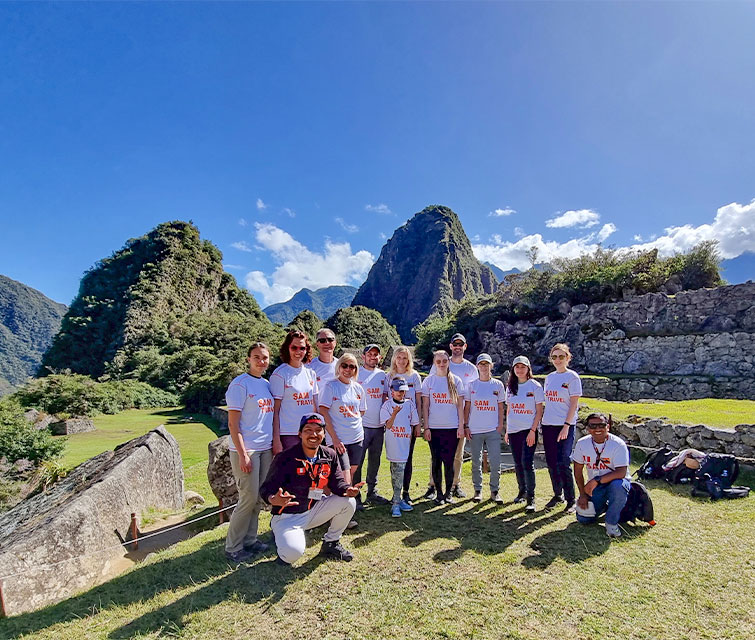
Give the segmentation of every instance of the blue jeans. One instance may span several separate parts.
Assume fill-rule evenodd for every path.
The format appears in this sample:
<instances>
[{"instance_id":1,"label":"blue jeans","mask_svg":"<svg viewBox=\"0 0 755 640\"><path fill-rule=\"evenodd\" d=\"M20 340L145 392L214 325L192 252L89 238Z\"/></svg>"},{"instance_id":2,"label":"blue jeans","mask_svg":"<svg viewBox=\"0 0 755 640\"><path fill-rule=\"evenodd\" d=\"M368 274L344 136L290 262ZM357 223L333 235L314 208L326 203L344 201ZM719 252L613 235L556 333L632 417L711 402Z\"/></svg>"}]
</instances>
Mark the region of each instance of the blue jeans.
<instances>
[{"instance_id":1,"label":"blue jeans","mask_svg":"<svg viewBox=\"0 0 755 640\"><path fill-rule=\"evenodd\" d=\"M599 514L606 513L605 520L606 524L613 525L617 525L620 520L620 514L627 501L630 485L630 481L627 477L622 479L614 479L610 483L597 485L593 491L592 497L590 499L595 507L596 517L587 517L577 514L577 520L585 524L594 522Z\"/></svg>"}]
</instances>

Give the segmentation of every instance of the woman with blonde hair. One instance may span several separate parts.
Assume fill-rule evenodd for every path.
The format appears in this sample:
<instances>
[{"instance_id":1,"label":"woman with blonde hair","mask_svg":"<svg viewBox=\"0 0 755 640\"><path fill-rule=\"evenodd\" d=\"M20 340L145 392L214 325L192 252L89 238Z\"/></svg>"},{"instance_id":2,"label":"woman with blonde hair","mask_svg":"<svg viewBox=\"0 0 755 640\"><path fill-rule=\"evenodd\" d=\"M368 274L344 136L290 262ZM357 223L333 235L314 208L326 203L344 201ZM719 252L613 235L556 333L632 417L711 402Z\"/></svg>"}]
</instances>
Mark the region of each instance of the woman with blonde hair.
<instances>
[{"instance_id":1,"label":"woman with blonde hair","mask_svg":"<svg viewBox=\"0 0 755 640\"><path fill-rule=\"evenodd\" d=\"M420 394L422 381L418 373L414 370L412 354L406 346L398 346L392 354L388 376L388 388L393 378L400 377L405 380L409 388L406 394L406 399L413 402L417 412L421 417ZM416 439L414 432L412 432L408 456L404 470L402 500L411 506L411 501L409 493L411 484L413 455Z\"/></svg>"},{"instance_id":2,"label":"woman with blonde hair","mask_svg":"<svg viewBox=\"0 0 755 640\"><path fill-rule=\"evenodd\" d=\"M444 351L435 351L433 357L436 373L428 376L422 384L421 393L423 399L422 413L425 427L424 436L430 445L432 464L432 472L437 494L435 500L436 505L453 504L452 489L454 476L453 463L459 439L463 437L463 385L461 379L449 371L449 355ZM445 472L445 493L442 493L443 472Z\"/></svg>"}]
</instances>

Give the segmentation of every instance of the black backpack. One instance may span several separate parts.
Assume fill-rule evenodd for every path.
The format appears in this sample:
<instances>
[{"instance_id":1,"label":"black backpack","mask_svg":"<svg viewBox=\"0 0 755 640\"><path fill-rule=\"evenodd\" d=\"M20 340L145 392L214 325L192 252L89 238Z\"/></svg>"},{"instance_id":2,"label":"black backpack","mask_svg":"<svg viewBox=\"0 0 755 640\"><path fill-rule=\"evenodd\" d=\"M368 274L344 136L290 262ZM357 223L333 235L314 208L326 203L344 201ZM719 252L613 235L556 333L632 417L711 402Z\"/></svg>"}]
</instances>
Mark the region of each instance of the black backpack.
<instances>
[{"instance_id":1,"label":"black backpack","mask_svg":"<svg viewBox=\"0 0 755 640\"><path fill-rule=\"evenodd\" d=\"M711 499L716 500L724 497L729 498L745 497L749 491L743 493L739 487L732 486L739 473L739 463L735 456L728 454L711 453L706 456L700 467L694 474L692 496L703 495L708 495Z\"/></svg>"},{"instance_id":2,"label":"black backpack","mask_svg":"<svg viewBox=\"0 0 755 640\"><path fill-rule=\"evenodd\" d=\"M639 482L631 481L627 501L620 515L620 522L634 521L638 520L649 523L652 527L655 525L653 504L649 493L644 485Z\"/></svg>"},{"instance_id":3,"label":"black backpack","mask_svg":"<svg viewBox=\"0 0 755 640\"><path fill-rule=\"evenodd\" d=\"M656 479L664 477L665 473L662 466L677 454L666 444L662 449L659 449L649 454L644 462L637 470L635 474L640 480L645 479Z\"/></svg>"}]
</instances>

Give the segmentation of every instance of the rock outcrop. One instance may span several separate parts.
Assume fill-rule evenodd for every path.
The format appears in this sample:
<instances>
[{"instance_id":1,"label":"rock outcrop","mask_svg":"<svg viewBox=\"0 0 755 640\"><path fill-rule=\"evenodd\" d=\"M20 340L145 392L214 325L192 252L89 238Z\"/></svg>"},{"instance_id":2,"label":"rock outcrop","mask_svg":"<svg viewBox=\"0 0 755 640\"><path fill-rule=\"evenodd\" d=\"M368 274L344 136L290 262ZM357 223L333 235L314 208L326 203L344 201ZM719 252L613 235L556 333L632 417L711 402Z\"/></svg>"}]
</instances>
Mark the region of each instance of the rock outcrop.
<instances>
[{"instance_id":1,"label":"rock outcrop","mask_svg":"<svg viewBox=\"0 0 755 640\"><path fill-rule=\"evenodd\" d=\"M90 586L106 573L111 562L125 554L125 548L119 545L128 538L132 511L138 515L149 507L177 510L183 508L183 470L179 447L174 437L162 426L142 436L84 462L45 492L29 498L0 516L0 566L4 575L9 576L2 584L6 613L10 615L29 611L54 603Z\"/></svg>"},{"instance_id":2,"label":"rock outcrop","mask_svg":"<svg viewBox=\"0 0 755 640\"><path fill-rule=\"evenodd\" d=\"M85 417L74 417L56 422L52 422L49 426L51 431L54 435L70 435L78 433L90 432L95 430L94 422L90 419Z\"/></svg>"},{"instance_id":3,"label":"rock outcrop","mask_svg":"<svg viewBox=\"0 0 755 640\"><path fill-rule=\"evenodd\" d=\"M216 498L225 505L235 504L238 500L238 491L232 471L229 452L229 436L224 436L213 441L208 444L208 452L209 456L207 472L209 484Z\"/></svg>"},{"instance_id":4,"label":"rock outcrop","mask_svg":"<svg viewBox=\"0 0 755 640\"><path fill-rule=\"evenodd\" d=\"M470 243L456 214L448 207L436 205L425 208L397 230L384 246L378 259L372 267L366 280L357 292L351 306L361 305L378 310L391 324L395 325L404 342L413 342L412 329L435 312L442 314L449 311L454 302L470 294L492 293L497 288L497 281L491 269L479 262L473 254Z\"/></svg>"}]
</instances>

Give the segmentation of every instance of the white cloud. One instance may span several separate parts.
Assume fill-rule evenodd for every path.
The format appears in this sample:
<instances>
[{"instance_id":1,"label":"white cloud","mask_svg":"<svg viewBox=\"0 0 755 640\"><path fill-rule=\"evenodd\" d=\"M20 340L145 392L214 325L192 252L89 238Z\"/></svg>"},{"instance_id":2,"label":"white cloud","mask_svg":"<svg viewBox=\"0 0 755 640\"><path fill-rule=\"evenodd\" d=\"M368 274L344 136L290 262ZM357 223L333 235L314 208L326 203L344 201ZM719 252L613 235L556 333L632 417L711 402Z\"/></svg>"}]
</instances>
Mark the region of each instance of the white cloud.
<instances>
[{"instance_id":1,"label":"white cloud","mask_svg":"<svg viewBox=\"0 0 755 640\"><path fill-rule=\"evenodd\" d=\"M387 235L385 233L381 232L380 231L379 236L381 240L385 240L387 239Z\"/></svg>"},{"instance_id":2,"label":"white cloud","mask_svg":"<svg viewBox=\"0 0 755 640\"><path fill-rule=\"evenodd\" d=\"M238 220L238 224L242 227L246 227L248 224L247 220L243 217Z\"/></svg>"},{"instance_id":3,"label":"white cloud","mask_svg":"<svg viewBox=\"0 0 755 640\"><path fill-rule=\"evenodd\" d=\"M588 228L597 225L600 219L599 213L589 209L584 209L580 210L571 210L546 221L546 226L550 228L562 228L578 226Z\"/></svg>"},{"instance_id":4,"label":"white cloud","mask_svg":"<svg viewBox=\"0 0 755 640\"><path fill-rule=\"evenodd\" d=\"M223 264L223 268L226 270L243 270L245 267L241 265L231 264Z\"/></svg>"},{"instance_id":5,"label":"white cloud","mask_svg":"<svg viewBox=\"0 0 755 640\"><path fill-rule=\"evenodd\" d=\"M311 250L283 230L270 223L256 223L255 239L260 249L270 252L277 265L270 278L260 271L253 271L246 274L245 283L250 290L262 296L264 306L286 300L303 287L314 289L337 284L358 284L363 281L374 261L374 257L367 251L363 250L353 253L349 243L336 243L326 239L322 253Z\"/></svg>"},{"instance_id":6,"label":"white cloud","mask_svg":"<svg viewBox=\"0 0 755 640\"><path fill-rule=\"evenodd\" d=\"M391 210L386 204L380 203L382 204L375 205L369 204L365 205L365 210L369 212L388 215L392 214Z\"/></svg>"},{"instance_id":7,"label":"white cloud","mask_svg":"<svg viewBox=\"0 0 755 640\"><path fill-rule=\"evenodd\" d=\"M231 244L231 247L244 252L252 252L253 250L246 241L239 241Z\"/></svg>"},{"instance_id":8,"label":"white cloud","mask_svg":"<svg viewBox=\"0 0 755 640\"><path fill-rule=\"evenodd\" d=\"M348 233L355 233L359 231L359 227L357 225L346 223L343 218L337 217L333 220L338 224Z\"/></svg>"},{"instance_id":9,"label":"white cloud","mask_svg":"<svg viewBox=\"0 0 755 640\"><path fill-rule=\"evenodd\" d=\"M257 198L256 203L256 207L259 211L263 211L268 208L266 204L261 198Z\"/></svg>"},{"instance_id":10,"label":"white cloud","mask_svg":"<svg viewBox=\"0 0 755 640\"><path fill-rule=\"evenodd\" d=\"M643 240L642 236L640 234L636 234L632 237L634 238L635 242L642 242Z\"/></svg>"},{"instance_id":11,"label":"white cloud","mask_svg":"<svg viewBox=\"0 0 755 640\"><path fill-rule=\"evenodd\" d=\"M598 233L596 237L599 242L604 242L608 237L614 233L617 229L616 225L612 223L605 223Z\"/></svg>"},{"instance_id":12,"label":"white cloud","mask_svg":"<svg viewBox=\"0 0 755 640\"><path fill-rule=\"evenodd\" d=\"M507 205L506 207L502 208L498 208L493 211L489 212L489 217L503 217L511 215L517 211Z\"/></svg>"},{"instance_id":13,"label":"white cloud","mask_svg":"<svg viewBox=\"0 0 755 640\"><path fill-rule=\"evenodd\" d=\"M521 227L515 227L513 231L513 232L515 236L520 238L524 236L525 234L524 229Z\"/></svg>"},{"instance_id":14,"label":"white cloud","mask_svg":"<svg viewBox=\"0 0 755 640\"><path fill-rule=\"evenodd\" d=\"M492 237L488 244L477 244L472 246L474 254L482 262L488 261L504 270L515 268L522 270L529 269L531 265L528 256L528 251L534 246L537 250L537 262L548 262L558 257L573 258L583 254L595 251L600 245L591 242L590 237L572 239L564 243L544 240L541 234L532 234L524 236L515 242L505 241L498 235Z\"/></svg>"},{"instance_id":15,"label":"white cloud","mask_svg":"<svg viewBox=\"0 0 755 640\"><path fill-rule=\"evenodd\" d=\"M296 216L296 215L295 211L287 207L286 207L282 209L282 212L292 218Z\"/></svg>"}]
</instances>

